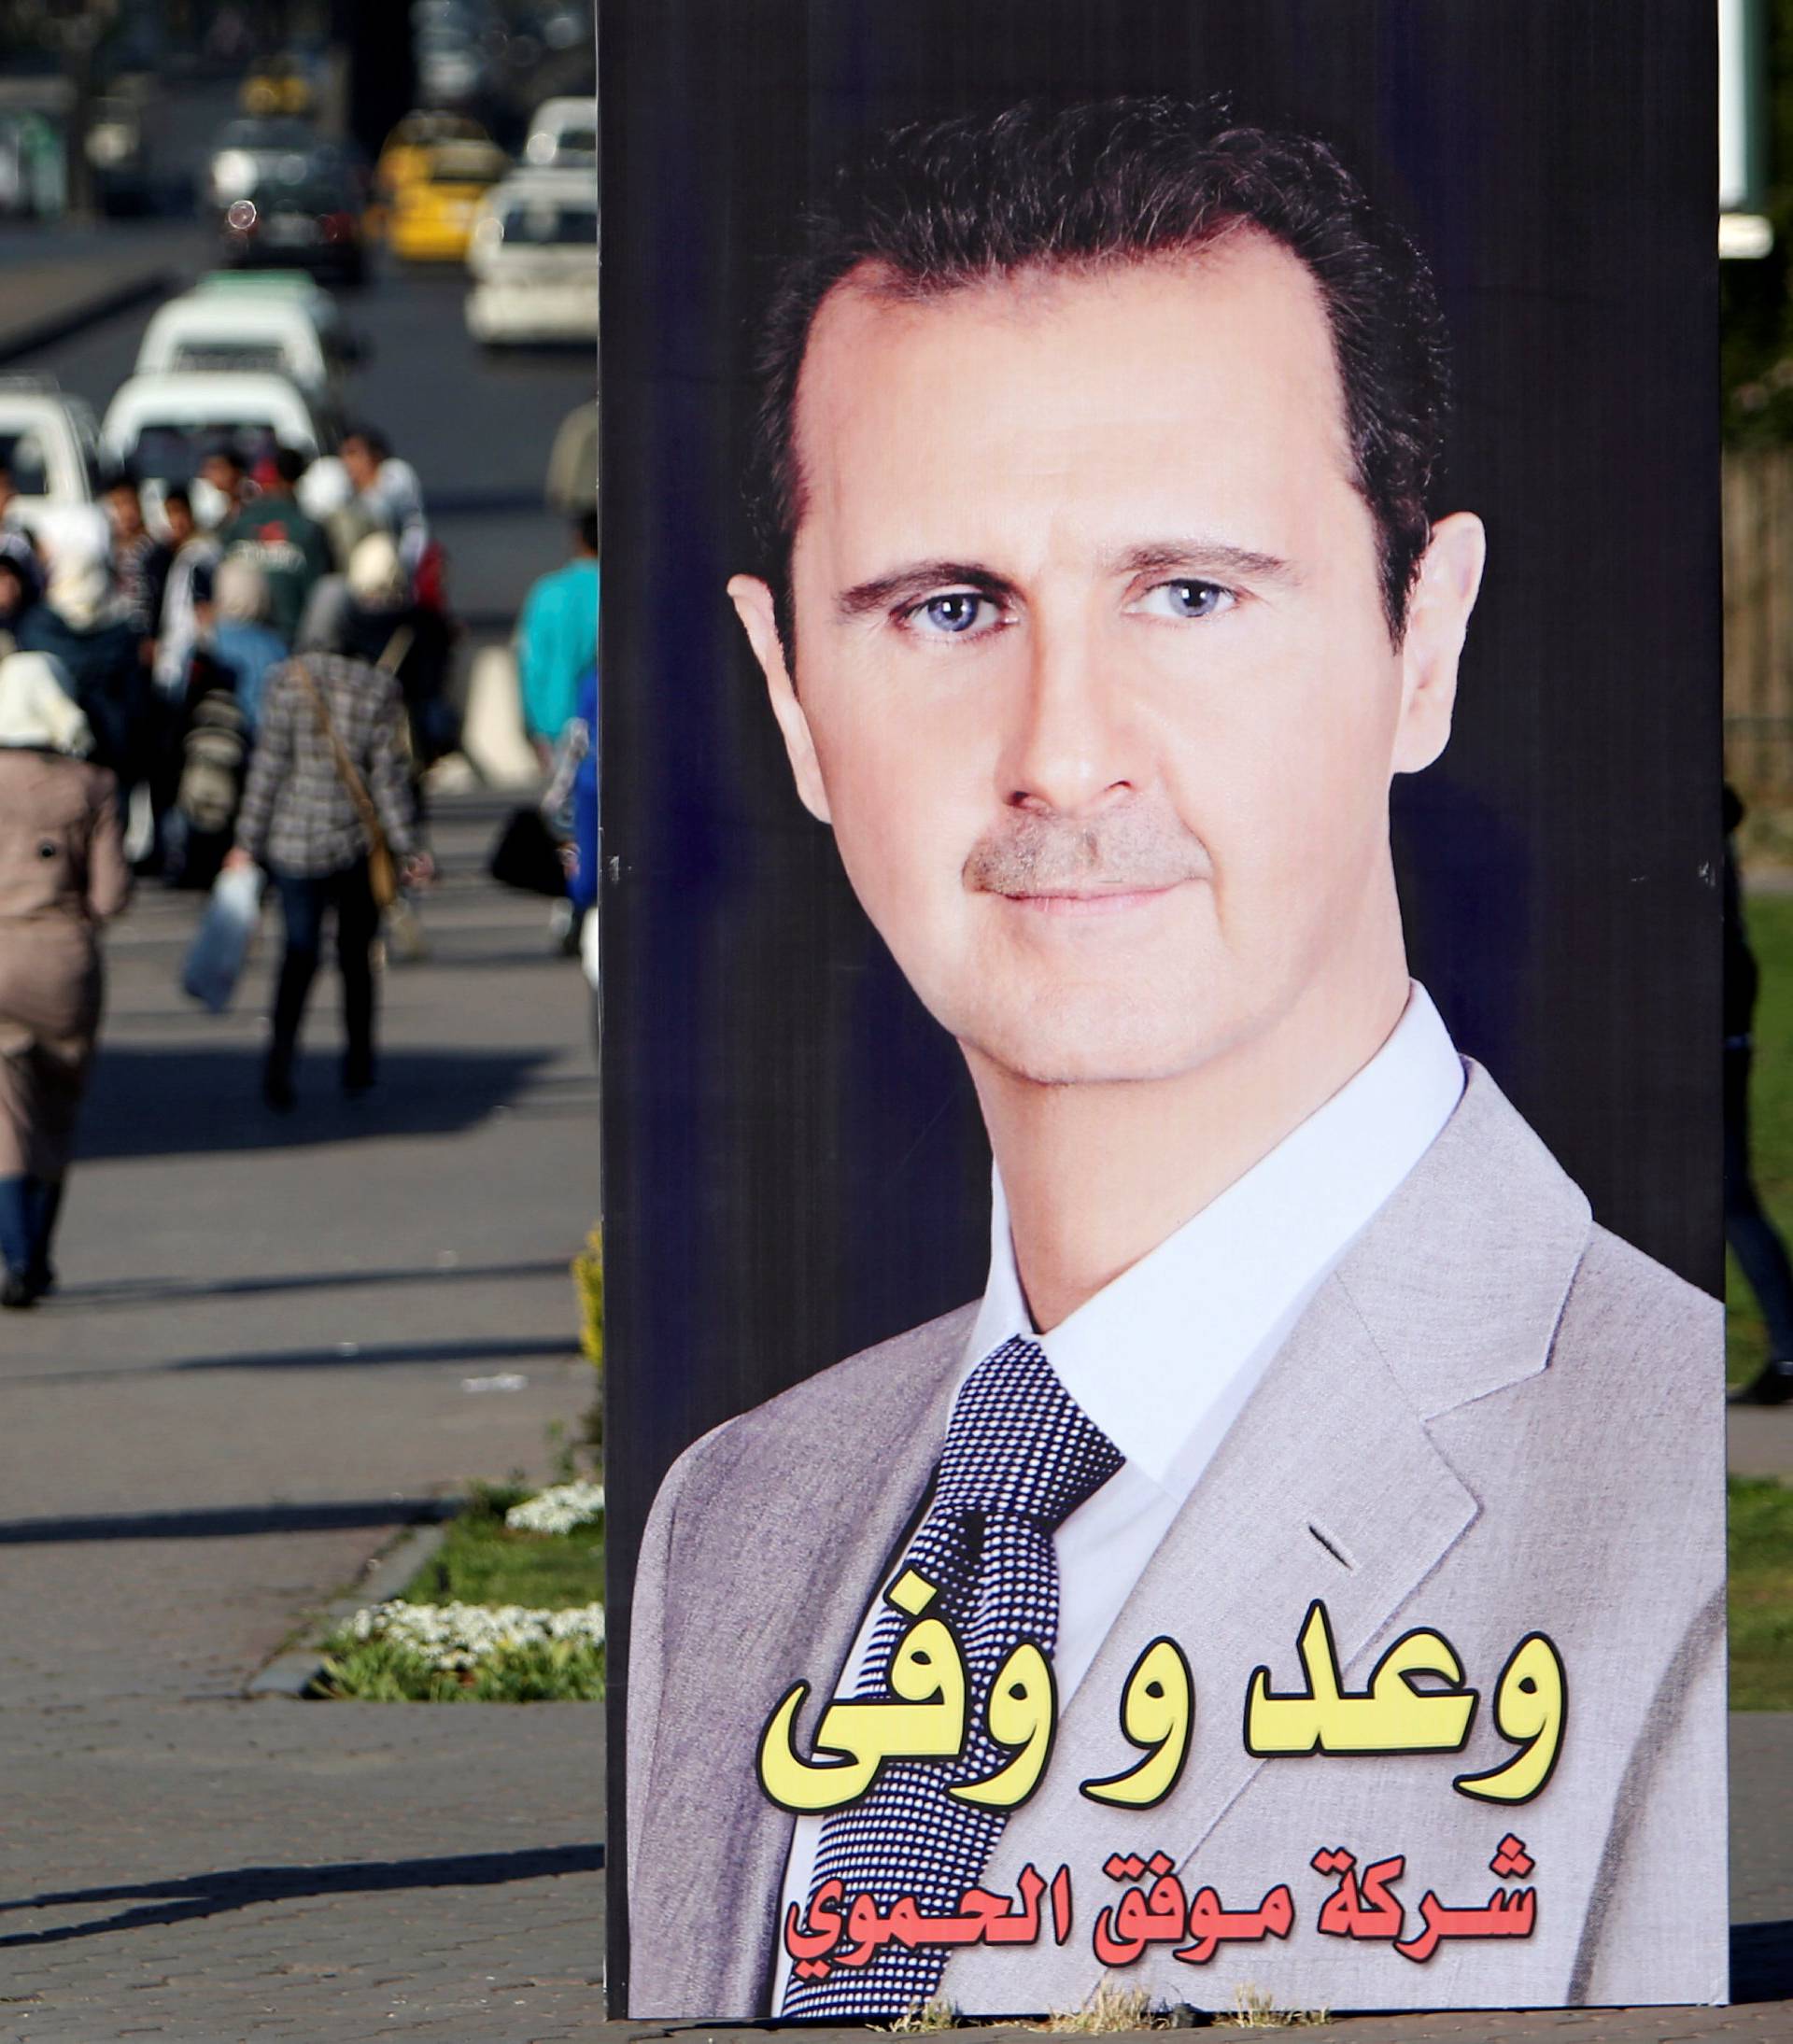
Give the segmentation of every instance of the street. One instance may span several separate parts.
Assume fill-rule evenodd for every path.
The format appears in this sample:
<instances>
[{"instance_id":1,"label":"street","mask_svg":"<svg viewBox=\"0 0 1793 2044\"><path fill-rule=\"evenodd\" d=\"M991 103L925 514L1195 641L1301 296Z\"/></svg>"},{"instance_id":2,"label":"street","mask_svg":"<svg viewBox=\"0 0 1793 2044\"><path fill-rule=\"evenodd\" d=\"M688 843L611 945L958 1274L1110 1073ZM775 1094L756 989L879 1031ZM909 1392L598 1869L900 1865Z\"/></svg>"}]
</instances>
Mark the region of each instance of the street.
<instances>
[{"instance_id":1,"label":"street","mask_svg":"<svg viewBox=\"0 0 1793 2044\"><path fill-rule=\"evenodd\" d=\"M568 547L562 520L544 507L543 494L549 447L559 421L592 396L593 366L587 352L519 350L486 358L466 334L461 314L466 280L458 266L402 271L388 264L361 292L341 294L349 323L372 343L372 357L349 384L349 417L376 425L418 470L434 529L448 553L450 600L477 638L505 640L529 583L564 558ZM102 413L120 384L131 374L150 306L121 314L8 367L8 374L50 374ZM197 226L179 244L196 273L210 265L211 243Z\"/></svg>"}]
</instances>

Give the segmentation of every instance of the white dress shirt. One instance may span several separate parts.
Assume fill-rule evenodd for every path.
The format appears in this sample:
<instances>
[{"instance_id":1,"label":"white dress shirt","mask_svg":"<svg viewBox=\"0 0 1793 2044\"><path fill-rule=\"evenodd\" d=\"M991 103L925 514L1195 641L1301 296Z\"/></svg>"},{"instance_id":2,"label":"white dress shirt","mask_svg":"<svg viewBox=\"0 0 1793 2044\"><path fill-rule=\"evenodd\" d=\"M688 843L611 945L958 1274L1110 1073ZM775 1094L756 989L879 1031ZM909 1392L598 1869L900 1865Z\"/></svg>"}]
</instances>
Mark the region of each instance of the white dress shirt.
<instances>
[{"instance_id":1,"label":"white dress shirt","mask_svg":"<svg viewBox=\"0 0 1793 2044\"><path fill-rule=\"evenodd\" d=\"M1124 1466L1064 1522L1053 1538L1060 1582L1059 1630L1052 1661L1060 1704L1069 1701L1136 1583L1226 1432L1324 1278L1430 1147L1457 1106L1465 1081L1461 1064L1431 998L1416 981L1399 1023L1380 1050L1345 1086L1200 1212L1047 1334L1034 1330L1018 1277L1001 1176L993 1172L992 1253L987 1288L966 1350L961 1378L995 1348L1018 1334L1038 1342L1068 1394L1125 1457ZM823 1817L801 1816L795 1826L782 1905L806 1907ZM840 1693L854 1692L882 1603L880 1584L862 1624ZM790 1963L781 1946L773 2011L781 2006Z\"/></svg>"}]
</instances>

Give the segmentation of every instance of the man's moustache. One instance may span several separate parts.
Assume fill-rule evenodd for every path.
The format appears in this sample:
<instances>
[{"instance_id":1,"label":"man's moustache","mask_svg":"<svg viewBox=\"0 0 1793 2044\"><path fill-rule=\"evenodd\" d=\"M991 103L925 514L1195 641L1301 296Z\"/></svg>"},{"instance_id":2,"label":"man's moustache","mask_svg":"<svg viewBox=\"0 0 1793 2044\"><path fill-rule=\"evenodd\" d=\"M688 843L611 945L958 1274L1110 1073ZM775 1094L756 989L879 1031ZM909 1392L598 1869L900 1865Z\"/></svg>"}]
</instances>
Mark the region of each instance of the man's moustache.
<instances>
[{"instance_id":1,"label":"man's moustache","mask_svg":"<svg viewBox=\"0 0 1793 2044\"><path fill-rule=\"evenodd\" d=\"M963 877L967 888L1013 896L1155 891L1207 876L1210 865L1201 842L1178 819L1160 810L1130 806L1081 820L1050 813L1027 813L979 841L964 863Z\"/></svg>"}]
</instances>

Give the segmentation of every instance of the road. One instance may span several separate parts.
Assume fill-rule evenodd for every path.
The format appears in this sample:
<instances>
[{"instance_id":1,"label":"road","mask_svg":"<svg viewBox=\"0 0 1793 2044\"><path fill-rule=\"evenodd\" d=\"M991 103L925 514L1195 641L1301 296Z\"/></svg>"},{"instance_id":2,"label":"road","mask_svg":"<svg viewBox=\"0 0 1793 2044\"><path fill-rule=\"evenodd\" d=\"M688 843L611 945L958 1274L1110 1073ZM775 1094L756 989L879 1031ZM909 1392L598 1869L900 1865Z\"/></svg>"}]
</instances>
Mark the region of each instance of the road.
<instances>
[{"instance_id":1,"label":"road","mask_svg":"<svg viewBox=\"0 0 1793 2044\"><path fill-rule=\"evenodd\" d=\"M436 533L449 555L450 599L476 639L505 639L529 582L565 557L566 537L561 518L544 509L543 494L549 448L558 424L595 390L595 357L589 350L519 350L487 357L467 338L461 313L466 282L459 269L410 269L381 261L364 290L342 294L352 323L372 342L372 357L348 386L350 416L377 426L419 472ZM8 374L49 374L102 411L129 374L152 307L147 304L10 365ZM194 235L196 261L205 261L205 240Z\"/></svg>"}]
</instances>

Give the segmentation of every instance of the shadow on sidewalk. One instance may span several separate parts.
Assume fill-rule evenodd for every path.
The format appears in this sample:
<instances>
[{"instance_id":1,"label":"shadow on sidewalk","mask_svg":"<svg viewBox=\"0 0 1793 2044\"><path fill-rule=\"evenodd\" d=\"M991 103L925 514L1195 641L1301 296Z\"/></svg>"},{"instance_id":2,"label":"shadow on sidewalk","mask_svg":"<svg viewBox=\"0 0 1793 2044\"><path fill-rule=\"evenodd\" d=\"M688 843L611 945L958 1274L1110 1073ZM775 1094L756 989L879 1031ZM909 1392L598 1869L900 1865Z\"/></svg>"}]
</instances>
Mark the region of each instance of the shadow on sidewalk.
<instances>
[{"instance_id":1,"label":"shadow on sidewalk","mask_svg":"<svg viewBox=\"0 0 1793 2044\"><path fill-rule=\"evenodd\" d=\"M1793 1999L1793 1921L1783 1920L1733 1925L1730 1939L1732 2004L1771 2002Z\"/></svg>"},{"instance_id":2,"label":"shadow on sidewalk","mask_svg":"<svg viewBox=\"0 0 1793 2044\"><path fill-rule=\"evenodd\" d=\"M380 1059L381 1086L374 1096L349 1103L338 1092L335 1055L322 1051L302 1058L295 1080L301 1100L296 1113L279 1117L264 1109L260 1097L261 1052L240 1045L162 1050L102 1044L90 1099L83 1111L77 1155L83 1160L176 1156L292 1148L322 1141L459 1134L485 1121L517 1096L552 1060L548 1051L458 1050L439 1053L393 1050Z\"/></svg>"},{"instance_id":3,"label":"shadow on sidewalk","mask_svg":"<svg viewBox=\"0 0 1793 2044\"><path fill-rule=\"evenodd\" d=\"M347 1290L360 1288L445 1283L470 1279L484 1282L566 1276L571 1257L558 1257L501 1263L430 1263L358 1271L333 1271L187 1281L144 1277L60 1285L56 1296L63 1305L102 1310L203 1299L219 1299L309 1290Z\"/></svg>"},{"instance_id":4,"label":"shadow on sidewalk","mask_svg":"<svg viewBox=\"0 0 1793 2044\"><path fill-rule=\"evenodd\" d=\"M124 1910L93 1923L0 1935L0 1948L48 1945L118 1932L202 1919L259 1904L395 1890L492 1886L521 1881L600 1871L605 1864L603 1844L306 1867L248 1867L157 1882L65 1891L0 1902L0 1911L140 1901L147 1906Z\"/></svg>"},{"instance_id":5,"label":"shadow on sidewalk","mask_svg":"<svg viewBox=\"0 0 1793 2044\"><path fill-rule=\"evenodd\" d=\"M345 1351L341 1346L309 1349L250 1351L183 1360L168 1366L173 1372L261 1369L352 1369L362 1365L461 1363L533 1360L573 1360L578 1353L576 1335L558 1333L543 1337L495 1338L445 1341L426 1338L412 1342L361 1345ZM62 1373L63 1382L72 1374Z\"/></svg>"},{"instance_id":6,"label":"shadow on sidewalk","mask_svg":"<svg viewBox=\"0 0 1793 2044\"><path fill-rule=\"evenodd\" d=\"M397 1526L446 1518L456 1509L454 1500L395 1497L382 1500L259 1504L165 1512L86 1515L0 1521L0 1546L70 1544L116 1540L176 1540L223 1538Z\"/></svg>"}]
</instances>

